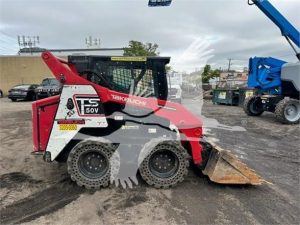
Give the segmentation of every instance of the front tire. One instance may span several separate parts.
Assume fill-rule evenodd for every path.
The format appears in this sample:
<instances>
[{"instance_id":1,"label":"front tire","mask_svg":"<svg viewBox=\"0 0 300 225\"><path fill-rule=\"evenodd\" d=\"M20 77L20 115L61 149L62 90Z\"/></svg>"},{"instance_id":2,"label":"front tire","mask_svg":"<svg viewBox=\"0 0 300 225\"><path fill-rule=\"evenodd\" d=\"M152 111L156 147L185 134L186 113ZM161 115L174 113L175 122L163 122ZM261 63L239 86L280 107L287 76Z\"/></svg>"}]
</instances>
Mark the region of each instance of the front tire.
<instances>
[{"instance_id":1,"label":"front tire","mask_svg":"<svg viewBox=\"0 0 300 225\"><path fill-rule=\"evenodd\" d=\"M82 141L75 146L71 151L68 157L67 164L68 168L68 172L70 175L72 180L76 182L79 186L83 186L89 189L97 189L108 186L110 181L111 170L110 159L115 149L104 143L93 141Z\"/></svg>"},{"instance_id":2,"label":"front tire","mask_svg":"<svg viewBox=\"0 0 300 225\"><path fill-rule=\"evenodd\" d=\"M36 94L32 93L34 94L31 94L30 99L32 101L36 101L37 99L36 98Z\"/></svg>"},{"instance_id":3,"label":"front tire","mask_svg":"<svg viewBox=\"0 0 300 225\"><path fill-rule=\"evenodd\" d=\"M261 100L261 98L257 96L253 96L246 98L244 102L243 108L245 113L250 116L259 116L263 114L264 110L263 111L263 106Z\"/></svg>"},{"instance_id":4,"label":"front tire","mask_svg":"<svg viewBox=\"0 0 300 225\"><path fill-rule=\"evenodd\" d=\"M188 156L186 150L181 146L180 142L172 141L165 141L158 144L149 154L142 162L139 169L141 176L147 184L154 186L156 188L168 188L174 186L178 183L183 181L185 177L188 173L188 169L189 163Z\"/></svg>"},{"instance_id":5,"label":"front tire","mask_svg":"<svg viewBox=\"0 0 300 225\"><path fill-rule=\"evenodd\" d=\"M300 117L300 101L296 99L286 98L282 100L276 105L275 114L277 120L284 124L295 124L299 123Z\"/></svg>"}]
</instances>

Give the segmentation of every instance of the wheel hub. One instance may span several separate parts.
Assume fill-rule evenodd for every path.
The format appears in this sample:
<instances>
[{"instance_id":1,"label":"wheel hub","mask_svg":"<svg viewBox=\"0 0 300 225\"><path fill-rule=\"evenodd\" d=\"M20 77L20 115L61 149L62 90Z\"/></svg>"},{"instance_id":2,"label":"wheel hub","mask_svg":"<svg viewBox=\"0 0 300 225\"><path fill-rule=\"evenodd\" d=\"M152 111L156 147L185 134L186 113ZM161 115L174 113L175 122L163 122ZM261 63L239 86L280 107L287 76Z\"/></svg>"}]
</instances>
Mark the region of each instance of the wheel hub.
<instances>
[{"instance_id":1,"label":"wheel hub","mask_svg":"<svg viewBox=\"0 0 300 225\"><path fill-rule=\"evenodd\" d=\"M168 177L172 176L177 170L178 164L178 159L175 154L170 151L166 150L164 151L162 151L154 153L150 158L149 163L150 169L156 176L165 178Z\"/></svg>"},{"instance_id":2,"label":"wheel hub","mask_svg":"<svg viewBox=\"0 0 300 225\"><path fill-rule=\"evenodd\" d=\"M262 111L263 109L262 103L257 99L256 98L250 106L250 110L254 113L258 113Z\"/></svg>"},{"instance_id":3,"label":"wheel hub","mask_svg":"<svg viewBox=\"0 0 300 225\"><path fill-rule=\"evenodd\" d=\"M300 106L295 104L291 104L289 105L285 108L285 109L284 113L286 118L290 121L295 121L299 119L300 115Z\"/></svg>"},{"instance_id":4,"label":"wheel hub","mask_svg":"<svg viewBox=\"0 0 300 225\"><path fill-rule=\"evenodd\" d=\"M108 162L105 156L98 152L88 152L79 157L82 159L80 160L79 161L79 168L82 173L86 176L90 178L94 178L101 177L107 171L108 167Z\"/></svg>"}]
</instances>

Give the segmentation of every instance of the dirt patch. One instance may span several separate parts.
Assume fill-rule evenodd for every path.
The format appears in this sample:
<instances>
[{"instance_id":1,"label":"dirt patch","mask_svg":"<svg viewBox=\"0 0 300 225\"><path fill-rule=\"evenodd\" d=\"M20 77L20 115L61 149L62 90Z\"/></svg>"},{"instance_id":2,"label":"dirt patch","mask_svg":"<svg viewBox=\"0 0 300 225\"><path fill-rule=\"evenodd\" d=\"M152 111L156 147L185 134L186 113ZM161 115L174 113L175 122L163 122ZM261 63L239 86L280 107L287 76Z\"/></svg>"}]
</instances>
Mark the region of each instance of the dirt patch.
<instances>
[{"instance_id":1,"label":"dirt patch","mask_svg":"<svg viewBox=\"0 0 300 225\"><path fill-rule=\"evenodd\" d=\"M1 210L1 224L18 224L23 222L27 222L35 219L39 217L53 212L63 207L78 198L80 194L84 192L85 190L77 186L70 180L66 179L61 182L44 189L34 194L16 202L2 209Z\"/></svg>"},{"instance_id":2,"label":"dirt patch","mask_svg":"<svg viewBox=\"0 0 300 225\"><path fill-rule=\"evenodd\" d=\"M25 174L21 172L14 172L12 173L4 174L0 176L0 188L14 188L18 185L26 183L35 184L41 183L43 181L33 179L28 175Z\"/></svg>"},{"instance_id":3,"label":"dirt patch","mask_svg":"<svg viewBox=\"0 0 300 225\"><path fill-rule=\"evenodd\" d=\"M299 218L299 162L299 126L288 126L277 123L273 114L264 114L258 118L247 117L241 108L215 105L210 102L204 101L203 113L205 117L215 119L221 123L229 125L243 126L248 130L244 132L234 132L222 129L210 129L213 140L223 147L231 150L247 164L266 180L272 182L272 186L265 185L258 187L216 185L198 171L191 170L184 182L169 190L151 188L142 182L132 189L124 189L113 186L96 191L86 191L76 186L70 179L67 173L66 165L54 162L49 164L44 162L41 157L29 155L32 150L30 102L22 102L12 103L6 99L0 99L0 190L1 224L18 224L22 223L32 225L101 224L107 225L114 224L257 224L298 224ZM183 103L192 113L199 113L199 101L192 99L184 99Z\"/></svg>"}]
</instances>

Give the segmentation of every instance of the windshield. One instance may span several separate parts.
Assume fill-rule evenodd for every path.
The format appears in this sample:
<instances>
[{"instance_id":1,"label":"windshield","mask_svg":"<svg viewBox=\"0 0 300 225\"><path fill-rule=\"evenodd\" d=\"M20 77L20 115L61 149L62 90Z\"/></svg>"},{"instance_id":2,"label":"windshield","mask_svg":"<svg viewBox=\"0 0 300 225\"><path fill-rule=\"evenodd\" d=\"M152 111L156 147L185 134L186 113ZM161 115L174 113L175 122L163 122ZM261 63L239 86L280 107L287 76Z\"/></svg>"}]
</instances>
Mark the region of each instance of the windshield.
<instances>
[{"instance_id":1,"label":"windshield","mask_svg":"<svg viewBox=\"0 0 300 225\"><path fill-rule=\"evenodd\" d=\"M27 89L32 85L18 85L13 88L23 89Z\"/></svg>"},{"instance_id":2,"label":"windshield","mask_svg":"<svg viewBox=\"0 0 300 225\"><path fill-rule=\"evenodd\" d=\"M52 86L61 84L58 82L60 81L58 81L55 79L46 79L42 81L41 86L46 86L51 85Z\"/></svg>"}]
</instances>

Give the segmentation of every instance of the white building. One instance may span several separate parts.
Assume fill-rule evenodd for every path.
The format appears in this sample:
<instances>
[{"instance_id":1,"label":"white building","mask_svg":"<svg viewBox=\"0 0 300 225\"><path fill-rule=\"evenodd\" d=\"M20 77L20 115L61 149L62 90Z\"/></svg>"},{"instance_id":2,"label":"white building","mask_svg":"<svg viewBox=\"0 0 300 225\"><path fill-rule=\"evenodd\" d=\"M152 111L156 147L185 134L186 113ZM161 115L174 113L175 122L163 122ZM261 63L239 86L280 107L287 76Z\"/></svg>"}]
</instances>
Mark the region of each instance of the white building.
<instances>
[{"instance_id":1,"label":"white building","mask_svg":"<svg viewBox=\"0 0 300 225\"><path fill-rule=\"evenodd\" d=\"M183 83L183 78L182 74L174 71L170 71L172 72L168 73L168 77L169 81L168 82L173 85L177 85L181 86Z\"/></svg>"}]
</instances>

